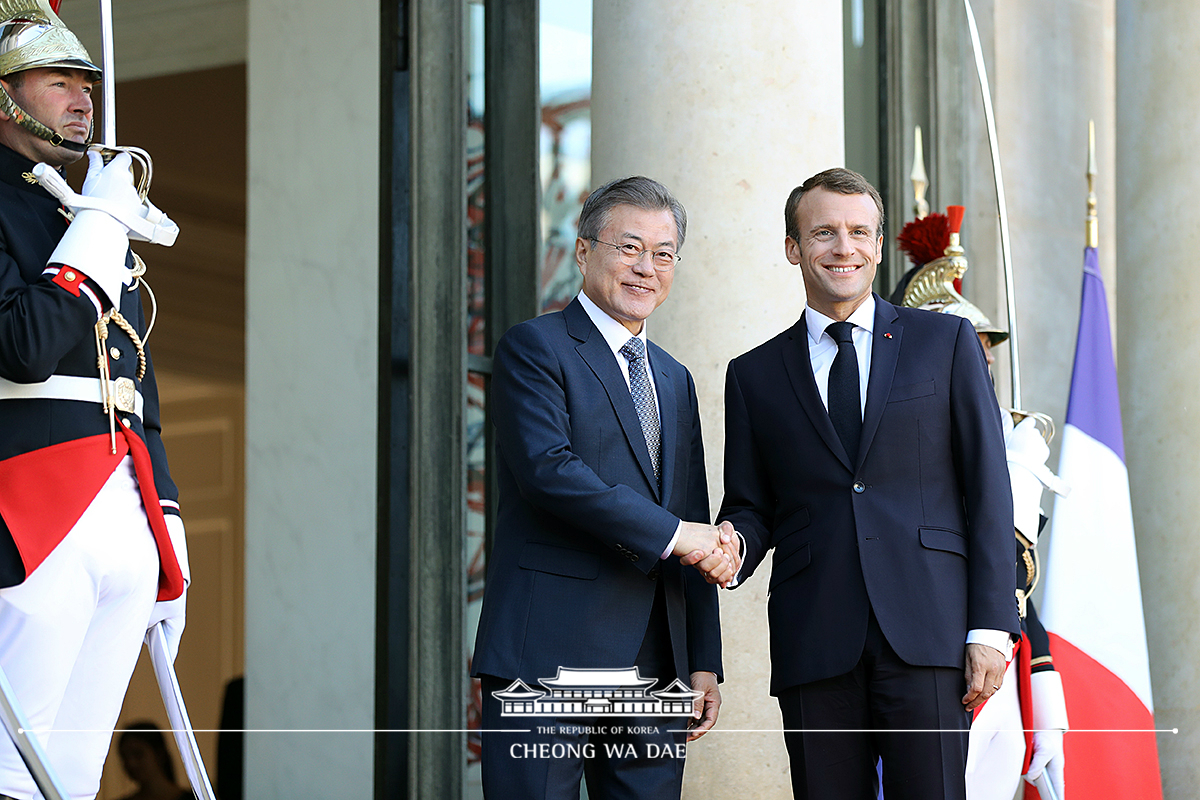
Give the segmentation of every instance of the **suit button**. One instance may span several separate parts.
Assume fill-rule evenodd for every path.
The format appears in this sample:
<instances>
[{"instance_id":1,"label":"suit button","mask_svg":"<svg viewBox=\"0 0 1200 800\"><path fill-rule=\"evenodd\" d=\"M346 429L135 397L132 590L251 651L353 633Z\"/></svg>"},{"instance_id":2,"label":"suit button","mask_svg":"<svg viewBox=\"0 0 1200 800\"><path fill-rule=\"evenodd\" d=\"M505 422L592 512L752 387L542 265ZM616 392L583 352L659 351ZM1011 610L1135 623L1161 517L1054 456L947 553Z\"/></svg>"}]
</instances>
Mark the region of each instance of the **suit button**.
<instances>
[{"instance_id":1,"label":"suit button","mask_svg":"<svg viewBox=\"0 0 1200 800\"><path fill-rule=\"evenodd\" d=\"M854 492L860 494L865 491L865 484L861 481L856 481L852 487Z\"/></svg>"},{"instance_id":2,"label":"suit button","mask_svg":"<svg viewBox=\"0 0 1200 800\"><path fill-rule=\"evenodd\" d=\"M114 360L119 360L121 357L121 351L116 347L110 347L110 357Z\"/></svg>"}]
</instances>

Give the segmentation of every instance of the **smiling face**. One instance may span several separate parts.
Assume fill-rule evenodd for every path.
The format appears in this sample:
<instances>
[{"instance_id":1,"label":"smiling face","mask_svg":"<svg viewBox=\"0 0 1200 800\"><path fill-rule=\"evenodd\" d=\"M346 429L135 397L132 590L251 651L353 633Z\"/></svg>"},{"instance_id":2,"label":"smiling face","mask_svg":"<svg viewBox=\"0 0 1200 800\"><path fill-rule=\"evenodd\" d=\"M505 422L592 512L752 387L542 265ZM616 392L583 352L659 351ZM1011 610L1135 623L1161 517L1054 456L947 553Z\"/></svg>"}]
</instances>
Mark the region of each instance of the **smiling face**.
<instances>
[{"instance_id":1,"label":"smiling face","mask_svg":"<svg viewBox=\"0 0 1200 800\"><path fill-rule=\"evenodd\" d=\"M91 73L77 69L52 67L31 69L18 73L18 77L5 79L5 88L20 108L67 140L82 144L86 142L92 125L93 109L91 94L94 83ZM79 159L82 154L53 145L20 126L9 116L0 111L0 142L34 161L41 161L54 166L63 166Z\"/></svg>"},{"instance_id":2,"label":"smiling face","mask_svg":"<svg viewBox=\"0 0 1200 800\"><path fill-rule=\"evenodd\" d=\"M624 264L616 249L606 244L579 238L576 242L576 260L583 277L583 292L603 311L620 322L635 335L641 331L643 322L668 297L675 270L657 270L648 254L633 265ZM678 242L674 217L668 209L648 210L621 203L610 210L604 227L598 236L598 240L614 245L633 243L646 250L668 249L677 252Z\"/></svg>"},{"instance_id":3,"label":"smiling face","mask_svg":"<svg viewBox=\"0 0 1200 800\"><path fill-rule=\"evenodd\" d=\"M836 320L844 320L870 295L877 265L882 255L882 235L879 231L879 212L874 200L867 194L843 194L817 187L802 195L796 209L796 226L800 241L788 236L784 243L788 261L801 267L808 303L814 309Z\"/></svg>"}]
</instances>

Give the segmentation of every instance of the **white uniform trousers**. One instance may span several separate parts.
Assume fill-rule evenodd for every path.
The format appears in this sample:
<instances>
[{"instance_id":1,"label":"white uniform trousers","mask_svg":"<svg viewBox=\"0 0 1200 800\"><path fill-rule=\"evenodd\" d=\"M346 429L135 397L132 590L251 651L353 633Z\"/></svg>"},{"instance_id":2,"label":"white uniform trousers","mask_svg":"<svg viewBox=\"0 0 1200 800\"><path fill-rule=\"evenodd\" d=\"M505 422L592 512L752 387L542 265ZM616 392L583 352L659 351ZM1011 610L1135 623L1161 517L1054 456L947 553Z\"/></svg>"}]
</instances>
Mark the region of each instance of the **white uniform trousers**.
<instances>
[{"instance_id":1,"label":"white uniform trousers","mask_svg":"<svg viewBox=\"0 0 1200 800\"><path fill-rule=\"evenodd\" d=\"M1001 688L989 699L973 722L969 732L966 774L967 800L1013 800L1022 782L1022 770L1026 748L1018 694L1018 659L1014 658L1008 665Z\"/></svg>"},{"instance_id":2,"label":"white uniform trousers","mask_svg":"<svg viewBox=\"0 0 1200 800\"><path fill-rule=\"evenodd\" d=\"M130 459L127 455L62 542L24 583L0 590L0 663L13 687L21 707L70 798L77 800L95 798L110 741L157 595L159 559ZM0 793L22 800L42 797L10 739L0 729Z\"/></svg>"}]
</instances>

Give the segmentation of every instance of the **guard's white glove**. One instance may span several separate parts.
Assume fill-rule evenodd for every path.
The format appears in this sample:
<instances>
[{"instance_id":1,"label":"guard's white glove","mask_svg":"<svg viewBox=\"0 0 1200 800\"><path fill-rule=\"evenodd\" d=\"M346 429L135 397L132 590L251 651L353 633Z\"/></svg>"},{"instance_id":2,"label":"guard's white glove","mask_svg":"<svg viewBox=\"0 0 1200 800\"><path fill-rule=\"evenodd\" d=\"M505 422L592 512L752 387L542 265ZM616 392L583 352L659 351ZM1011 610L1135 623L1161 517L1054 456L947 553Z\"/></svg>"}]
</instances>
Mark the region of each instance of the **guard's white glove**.
<instances>
[{"instance_id":1,"label":"guard's white glove","mask_svg":"<svg viewBox=\"0 0 1200 800\"><path fill-rule=\"evenodd\" d=\"M183 576L185 587L182 594L173 600L161 601L156 602L147 625L147 643L149 631L160 622L164 622L164 631L168 650L172 663L176 658L181 638L185 625L185 617L187 586L190 582L190 573L183 522L179 516L174 514L165 514L165 518L172 545Z\"/></svg>"},{"instance_id":2,"label":"guard's white glove","mask_svg":"<svg viewBox=\"0 0 1200 800\"><path fill-rule=\"evenodd\" d=\"M112 306L119 308L122 289L132 282L132 271L125 266L129 227L107 211L84 207L77 210L73 221L50 257L50 262L64 264L78 269L98 284ZM134 187L130 155L123 153L118 155L106 166L98 152L88 150L89 168L83 186L83 197L101 201L122 216L131 215L136 218L144 218L146 210Z\"/></svg>"},{"instance_id":3,"label":"guard's white glove","mask_svg":"<svg viewBox=\"0 0 1200 800\"><path fill-rule=\"evenodd\" d=\"M1063 732L1068 729L1065 701L1060 674L1055 671L1042 671L1031 674L1033 714L1033 725L1037 730L1033 736L1033 756L1024 780L1033 783L1045 771L1060 800L1065 800Z\"/></svg>"},{"instance_id":4,"label":"guard's white glove","mask_svg":"<svg viewBox=\"0 0 1200 800\"><path fill-rule=\"evenodd\" d=\"M129 239L170 246L174 244L179 232L178 226L147 199L138 198L135 205L131 205L123 190L120 197L111 197L104 191L97 192L94 185L86 181L83 194L76 194L58 172L44 163L39 163L31 170L34 176L42 186L73 212L77 214L85 210L96 210L106 213L125 226ZM103 167L103 157L96 150L88 150L90 164L88 180ZM128 153L120 153L112 161L123 160L127 166L132 161Z\"/></svg>"},{"instance_id":5,"label":"guard's white glove","mask_svg":"<svg viewBox=\"0 0 1200 800\"><path fill-rule=\"evenodd\" d=\"M1068 491L1065 483L1051 472L1045 463L1049 456L1049 448L1033 417L1026 417L1006 434L1005 443L1013 497L1015 527L1031 542L1037 542L1041 510L1040 506L1043 487L1048 487L1057 493L1064 494Z\"/></svg>"},{"instance_id":6,"label":"guard's white glove","mask_svg":"<svg viewBox=\"0 0 1200 800\"><path fill-rule=\"evenodd\" d=\"M1045 770L1059 800L1065 800L1063 736L1063 731L1038 731L1033 734L1033 753L1028 771L1023 778L1032 785Z\"/></svg>"}]
</instances>

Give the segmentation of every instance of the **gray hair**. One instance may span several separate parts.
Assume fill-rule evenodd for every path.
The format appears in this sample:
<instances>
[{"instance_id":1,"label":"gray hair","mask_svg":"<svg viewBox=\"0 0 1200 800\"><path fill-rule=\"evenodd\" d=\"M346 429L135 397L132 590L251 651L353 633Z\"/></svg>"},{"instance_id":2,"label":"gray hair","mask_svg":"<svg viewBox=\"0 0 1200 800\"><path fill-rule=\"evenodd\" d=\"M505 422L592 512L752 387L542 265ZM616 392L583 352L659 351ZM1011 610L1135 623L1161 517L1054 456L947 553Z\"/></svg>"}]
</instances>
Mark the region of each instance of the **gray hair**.
<instances>
[{"instance_id":1,"label":"gray hair","mask_svg":"<svg viewBox=\"0 0 1200 800\"><path fill-rule=\"evenodd\" d=\"M587 240L595 240L608 224L611 210L618 205L629 205L648 211L669 210L674 218L678 240L676 245L678 249L682 248L686 232L687 220L685 208L661 183L642 176L634 176L611 181L592 192L582 206L578 224L578 237Z\"/></svg>"},{"instance_id":2,"label":"gray hair","mask_svg":"<svg viewBox=\"0 0 1200 800\"><path fill-rule=\"evenodd\" d=\"M792 191L785 206L785 225L786 235L799 243L800 239L800 232L797 227L796 212L799 203L804 194L816 188L820 188L845 195L868 194L873 200L878 210L878 223L875 236L882 235L885 216L882 200L878 190L861 174L845 168L831 168L814 175Z\"/></svg>"}]
</instances>

